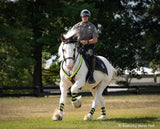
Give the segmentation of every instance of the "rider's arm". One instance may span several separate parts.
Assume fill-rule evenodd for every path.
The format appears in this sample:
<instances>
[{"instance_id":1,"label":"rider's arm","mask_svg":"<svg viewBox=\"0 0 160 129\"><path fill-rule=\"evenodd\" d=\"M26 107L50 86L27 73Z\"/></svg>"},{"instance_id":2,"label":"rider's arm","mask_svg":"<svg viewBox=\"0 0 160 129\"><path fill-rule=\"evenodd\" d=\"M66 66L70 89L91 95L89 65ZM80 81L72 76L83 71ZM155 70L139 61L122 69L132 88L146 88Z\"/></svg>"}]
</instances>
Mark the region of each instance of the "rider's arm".
<instances>
[{"instance_id":1,"label":"rider's arm","mask_svg":"<svg viewBox=\"0 0 160 129\"><path fill-rule=\"evenodd\" d=\"M88 40L81 40L80 42L84 45L89 44L93 44L97 42L98 40L97 36L96 38L95 38Z\"/></svg>"},{"instance_id":2,"label":"rider's arm","mask_svg":"<svg viewBox=\"0 0 160 129\"><path fill-rule=\"evenodd\" d=\"M88 44L92 44L97 43L98 39L97 37L92 39L91 39L88 41L86 41L90 43Z\"/></svg>"}]
</instances>

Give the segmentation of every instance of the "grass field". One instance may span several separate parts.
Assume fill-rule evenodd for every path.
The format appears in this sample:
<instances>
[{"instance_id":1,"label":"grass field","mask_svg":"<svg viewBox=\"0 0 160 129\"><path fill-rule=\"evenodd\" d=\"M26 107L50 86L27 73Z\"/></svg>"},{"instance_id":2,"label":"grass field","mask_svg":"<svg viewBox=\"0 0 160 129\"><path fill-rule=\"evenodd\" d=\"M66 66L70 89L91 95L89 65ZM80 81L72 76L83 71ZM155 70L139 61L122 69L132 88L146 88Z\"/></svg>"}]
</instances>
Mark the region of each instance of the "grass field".
<instances>
[{"instance_id":1,"label":"grass field","mask_svg":"<svg viewBox=\"0 0 160 129\"><path fill-rule=\"evenodd\" d=\"M121 95L123 96L115 95L108 95L110 96L105 96L108 120L97 120L96 118L100 116L101 112L100 111L100 106L97 108L92 121L83 121L84 115L88 113L91 107L91 103L93 99L91 96L87 97L82 97L82 108L78 109L73 108L70 101L71 99L69 96L67 99L67 103L65 106L65 118L61 121L52 121L51 118L54 111L58 106L59 100L59 96L55 96L42 98L27 97L15 98L0 98L0 129L119 129L123 128L128 129L160 129L160 95Z\"/></svg>"}]
</instances>

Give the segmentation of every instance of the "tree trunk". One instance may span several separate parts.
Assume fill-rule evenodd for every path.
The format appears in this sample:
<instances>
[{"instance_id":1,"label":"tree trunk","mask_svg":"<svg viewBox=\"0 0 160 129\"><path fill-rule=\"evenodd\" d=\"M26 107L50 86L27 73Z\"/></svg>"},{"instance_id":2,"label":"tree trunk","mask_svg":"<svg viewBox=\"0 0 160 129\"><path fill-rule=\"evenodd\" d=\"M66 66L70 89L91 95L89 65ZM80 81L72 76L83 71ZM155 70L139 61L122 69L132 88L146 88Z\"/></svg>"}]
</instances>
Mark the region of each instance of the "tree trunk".
<instances>
[{"instance_id":1,"label":"tree trunk","mask_svg":"<svg viewBox=\"0 0 160 129\"><path fill-rule=\"evenodd\" d=\"M36 59L36 63L34 67L33 80L33 84L34 88L36 86L42 86L42 49L39 45L39 47L35 49L34 56L35 61Z\"/></svg>"},{"instance_id":2,"label":"tree trunk","mask_svg":"<svg viewBox=\"0 0 160 129\"><path fill-rule=\"evenodd\" d=\"M39 47L35 48L34 53L34 58L36 61L36 63L34 67L33 80L33 87L35 88L34 91L35 96L41 96L41 91L42 93L41 89L42 85L42 47L41 46L37 46Z\"/></svg>"},{"instance_id":3,"label":"tree trunk","mask_svg":"<svg viewBox=\"0 0 160 129\"><path fill-rule=\"evenodd\" d=\"M34 93L37 96L41 96L42 78L42 44L36 41L38 39L42 36L41 29L41 28L38 23L41 19L42 18L38 15L41 15L40 6L40 5L39 1L35 1L34 3L33 1L33 8L32 17L33 17L31 21L34 35L34 41L33 45L34 49L33 52L33 56L36 62L34 67L33 78L33 87L35 88Z\"/></svg>"}]
</instances>

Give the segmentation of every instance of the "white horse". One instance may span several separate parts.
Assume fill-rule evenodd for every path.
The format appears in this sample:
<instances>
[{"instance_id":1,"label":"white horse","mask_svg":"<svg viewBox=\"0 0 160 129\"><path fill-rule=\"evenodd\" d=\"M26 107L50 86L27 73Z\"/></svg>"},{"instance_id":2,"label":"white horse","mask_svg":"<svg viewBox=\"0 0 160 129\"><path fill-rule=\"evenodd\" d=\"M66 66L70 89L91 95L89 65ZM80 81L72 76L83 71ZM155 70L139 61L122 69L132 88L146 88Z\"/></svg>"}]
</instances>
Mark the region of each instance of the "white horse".
<instances>
[{"instance_id":1,"label":"white horse","mask_svg":"<svg viewBox=\"0 0 160 129\"><path fill-rule=\"evenodd\" d=\"M89 84L86 80L86 78L88 71L88 69L84 60L77 50L76 43L69 40L76 32L75 32L71 30L67 34L63 36L62 34L61 38L62 42L59 48L58 54L60 55L59 61L62 61L60 73L60 79L61 77L60 86L61 95L60 100L60 105L59 109L54 112L52 119L55 120L62 120L64 115L63 110L65 104L66 104L67 91L71 86L72 101L72 105L76 108L80 108L81 106L80 96L78 97L77 98L77 94L80 88L85 89L90 89L91 92L94 97L94 99L92 103L92 107L90 111L84 118L84 120L92 120L92 117L95 110L99 103L101 104L102 115L97 119L107 119L105 107L105 101L102 95L103 92L106 87L110 83L114 81L117 81L118 77L116 71L106 58L102 57L103 56L98 56L104 63L105 64L108 71L108 76L106 73L96 70L94 72L94 77L96 81L97 82L93 84Z\"/></svg>"}]
</instances>

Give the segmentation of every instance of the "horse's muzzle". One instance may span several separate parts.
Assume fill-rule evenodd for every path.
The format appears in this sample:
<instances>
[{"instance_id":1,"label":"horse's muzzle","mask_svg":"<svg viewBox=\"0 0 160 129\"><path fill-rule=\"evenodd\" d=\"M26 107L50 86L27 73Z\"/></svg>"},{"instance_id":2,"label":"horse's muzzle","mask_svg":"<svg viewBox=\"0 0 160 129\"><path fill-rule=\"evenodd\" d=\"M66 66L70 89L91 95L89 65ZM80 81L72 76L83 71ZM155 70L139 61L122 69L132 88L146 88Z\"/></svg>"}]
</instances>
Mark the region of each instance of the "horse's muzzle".
<instances>
[{"instance_id":1,"label":"horse's muzzle","mask_svg":"<svg viewBox=\"0 0 160 129\"><path fill-rule=\"evenodd\" d=\"M66 66L69 71L71 71L73 67L74 66L68 65Z\"/></svg>"}]
</instances>

